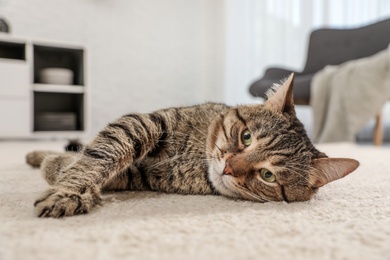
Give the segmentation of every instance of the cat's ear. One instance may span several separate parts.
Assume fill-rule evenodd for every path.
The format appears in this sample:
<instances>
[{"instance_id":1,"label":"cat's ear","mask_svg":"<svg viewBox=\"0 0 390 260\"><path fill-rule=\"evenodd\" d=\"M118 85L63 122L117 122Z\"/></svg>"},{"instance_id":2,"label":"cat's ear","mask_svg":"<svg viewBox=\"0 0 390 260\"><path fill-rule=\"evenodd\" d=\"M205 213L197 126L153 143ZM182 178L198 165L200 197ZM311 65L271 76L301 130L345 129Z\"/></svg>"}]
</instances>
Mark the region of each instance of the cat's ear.
<instances>
[{"instance_id":1,"label":"cat's ear","mask_svg":"<svg viewBox=\"0 0 390 260\"><path fill-rule=\"evenodd\" d=\"M353 159L343 158L320 158L313 161L312 170L309 175L309 180L311 184L318 188L323 186L328 183L339 179L344 177L352 172L359 166L359 162Z\"/></svg>"},{"instance_id":2,"label":"cat's ear","mask_svg":"<svg viewBox=\"0 0 390 260\"><path fill-rule=\"evenodd\" d=\"M293 85L294 73L291 73L290 75L281 86L275 88L278 88L276 89L271 89L267 94L268 99L267 100L264 105L270 109L276 112L282 113L286 112L287 113L293 113L295 110L294 111L293 93Z\"/></svg>"}]
</instances>

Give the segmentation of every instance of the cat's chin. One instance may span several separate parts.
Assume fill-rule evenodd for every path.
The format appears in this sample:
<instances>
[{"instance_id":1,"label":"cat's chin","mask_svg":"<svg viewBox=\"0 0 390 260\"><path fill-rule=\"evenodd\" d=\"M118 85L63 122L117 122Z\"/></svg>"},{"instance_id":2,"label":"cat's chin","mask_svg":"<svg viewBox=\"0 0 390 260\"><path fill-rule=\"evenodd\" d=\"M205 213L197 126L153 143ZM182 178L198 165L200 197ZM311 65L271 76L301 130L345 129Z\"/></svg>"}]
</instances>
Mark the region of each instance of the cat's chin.
<instances>
[{"instance_id":1,"label":"cat's chin","mask_svg":"<svg viewBox=\"0 0 390 260\"><path fill-rule=\"evenodd\" d=\"M214 187L221 195L225 195L225 196L237 198L237 195L228 188L224 182L223 170L225 166L224 163L217 161L219 162L212 162L209 167L209 178Z\"/></svg>"}]
</instances>

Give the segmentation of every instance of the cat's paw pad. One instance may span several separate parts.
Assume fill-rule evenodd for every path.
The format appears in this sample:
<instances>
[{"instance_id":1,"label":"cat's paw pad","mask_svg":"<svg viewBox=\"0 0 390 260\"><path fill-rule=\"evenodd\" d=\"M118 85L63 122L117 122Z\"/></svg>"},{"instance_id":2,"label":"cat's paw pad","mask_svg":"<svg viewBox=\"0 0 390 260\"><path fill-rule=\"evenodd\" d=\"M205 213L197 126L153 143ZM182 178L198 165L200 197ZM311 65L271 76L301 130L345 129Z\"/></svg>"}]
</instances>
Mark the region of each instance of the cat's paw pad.
<instances>
[{"instance_id":1,"label":"cat's paw pad","mask_svg":"<svg viewBox=\"0 0 390 260\"><path fill-rule=\"evenodd\" d=\"M100 204L100 196L96 193L92 193L88 192L83 194L76 193L71 191L61 190L53 188L45 192L40 198L36 200L34 204L35 208L35 214L39 217L51 217L58 218L66 216L70 216L88 213L95 205Z\"/></svg>"}]
</instances>

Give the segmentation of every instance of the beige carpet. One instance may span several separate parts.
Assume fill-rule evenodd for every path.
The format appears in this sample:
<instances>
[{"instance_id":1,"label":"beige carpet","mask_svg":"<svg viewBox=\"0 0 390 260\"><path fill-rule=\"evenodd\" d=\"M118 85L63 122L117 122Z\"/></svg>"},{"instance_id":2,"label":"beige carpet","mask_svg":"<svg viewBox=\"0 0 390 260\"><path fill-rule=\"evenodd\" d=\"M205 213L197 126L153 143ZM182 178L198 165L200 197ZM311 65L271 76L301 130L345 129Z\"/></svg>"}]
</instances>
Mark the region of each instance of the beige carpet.
<instances>
[{"instance_id":1,"label":"beige carpet","mask_svg":"<svg viewBox=\"0 0 390 260\"><path fill-rule=\"evenodd\" d=\"M35 198L47 188L47 184L41 179L39 170L32 169L23 163L25 152L37 148L62 150L63 142L0 142L0 259L141 259L390 259L390 149L346 144L330 144L319 147L330 155L357 158L361 163L361 167L354 173L323 188L314 199L309 202L288 204L284 203L270 203L264 204L233 200L216 196L185 196L146 192L124 192L104 196L104 205L94 210L91 214L63 219L38 219L33 214L33 203Z\"/></svg>"}]
</instances>

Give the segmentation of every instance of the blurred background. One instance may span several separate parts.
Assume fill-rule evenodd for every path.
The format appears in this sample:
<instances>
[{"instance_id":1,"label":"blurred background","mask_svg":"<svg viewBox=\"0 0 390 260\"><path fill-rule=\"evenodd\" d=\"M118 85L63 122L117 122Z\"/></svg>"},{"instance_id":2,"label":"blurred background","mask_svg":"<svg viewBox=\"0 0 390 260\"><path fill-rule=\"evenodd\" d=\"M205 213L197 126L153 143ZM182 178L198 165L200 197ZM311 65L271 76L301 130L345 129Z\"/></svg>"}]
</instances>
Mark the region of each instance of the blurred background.
<instances>
[{"instance_id":1,"label":"blurred background","mask_svg":"<svg viewBox=\"0 0 390 260\"><path fill-rule=\"evenodd\" d=\"M9 82L13 81L4 64L5 54L0 52L0 108L3 112L0 128L9 128L0 137L67 137L74 130L88 137L93 136L109 122L123 114L134 112L141 113L172 106L192 105L209 101L227 103L231 105L259 102L262 100L249 94L249 86L263 75L267 67L280 66L301 72L305 64L310 33L317 28L356 28L390 18L390 1L386 0L156 0L0 0L0 15L5 29L0 34L0 47L13 53L12 58L21 60L25 66L20 72L28 70L27 84L22 95L18 96L11 93ZM43 68L60 67L70 69L74 79L68 84L76 86L71 90L58 82L47 82L42 78ZM62 119L72 121L72 112L77 123L62 134L53 134L54 127L45 130L38 120L48 120L59 113L71 111ZM311 134L312 126L312 115L310 106L300 106L297 113ZM370 122L359 134L359 140L371 141L374 122ZM385 125L390 125L386 118L390 118L390 110L386 106L384 115L385 139L390 137ZM14 114L14 108L18 100L23 100L26 110ZM16 122L14 127L5 127L7 121ZM57 108L62 101L66 103ZM54 119L52 125L58 125Z\"/></svg>"}]
</instances>

